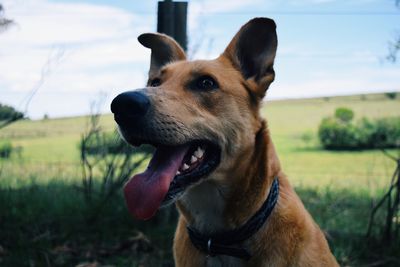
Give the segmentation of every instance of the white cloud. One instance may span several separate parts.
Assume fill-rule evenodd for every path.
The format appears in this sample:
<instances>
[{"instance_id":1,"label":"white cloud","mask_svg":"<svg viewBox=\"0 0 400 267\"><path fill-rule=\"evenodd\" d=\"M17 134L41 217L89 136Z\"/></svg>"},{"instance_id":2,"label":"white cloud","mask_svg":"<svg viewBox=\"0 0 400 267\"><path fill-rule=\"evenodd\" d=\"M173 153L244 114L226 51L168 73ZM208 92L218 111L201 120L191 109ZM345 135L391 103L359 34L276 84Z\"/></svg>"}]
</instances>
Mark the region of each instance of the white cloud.
<instances>
[{"instance_id":1,"label":"white cloud","mask_svg":"<svg viewBox=\"0 0 400 267\"><path fill-rule=\"evenodd\" d=\"M323 51L316 51L309 49L304 49L300 47L297 48L293 47L288 46L284 47L279 47L277 54L277 60L306 60L310 61L321 60L327 61L331 63L335 62L339 62L344 64L349 62L353 63L357 62L359 63L372 64L380 62L383 56L377 55L371 51L366 49L362 50L342 51L329 52Z\"/></svg>"},{"instance_id":2,"label":"white cloud","mask_svg":"<svg viewBox=\"0 0 400 267\"><path fill-rule=\"evenodd\" d=\"M148 68L150 51L144 48L137 42L136 38L141 32L155 31L155 15L136 13L112 6L112 2L108 5L58 2L47 0L3 0L7 17L14 19L18 23L0 35L0 101L17 106L40 78L41 69L48 59L50 52L62 49L66 53L62 61L56 64L29 108L29 115L34 118L42 117L45 111L51 116L86 113L90 101L101 91L108 92L111 97L121 91L143 86ZM375 50L366 44L362 49L353 48L350 52L346 47L331 51L329 46L322 49L319 45L302 39L298 42L281 42L278 50L277 63L277 81L271 86L270 97L281 98L287 96L298 97L333 94L341 94L379 90L400 90L392 85L398 83L398 68L379 68ZM201 45L195 58L213 58L220 54L240 25L252 15L246 11L269 10L285 7L295 8L295 1L271 0L230 0L229 2L208 0L189 2L188 23L190 47ZM287 24L282 23L281 36L293 35L292 22L285 19ZM323 4L332 0L301 0L296 2L305 6L316 2ZM239 18L231 15L235 12L245 15ZM347 66L348 73L342 70L342 66ZM225 13L229 15L221 16L217 13ZM138 2L132 1L133 8ZM358 68L366 65L365 69Z\"/></svg>"},{"instance_id":3,"label":"white cloud","mask_svg":"<svg viewBox=\"0 0 400 267\"><path fill-rule=\"evenodd\" d=\"M77 73L67 72L58 72L52 75L46 82L46 88L42 92L46 93L55 91L62 93L66 92L70 93L75 92L78 94L81 93L92 92L107 91L120 92L124 90L132 89L144 86L146 79L145 73L141 73L140 71L132 71L124 69L126 70L106 71L98 73L90 72ZM66 81L68 82L61 83L58 81Z\"/></svg>"},{"instance_id":4,"label":"white cloud","mask_svg":"<svg viewBox=\"0 0 400 267\"><path fill-rule=\"evenodd\" d=\"M7 14L15 20L18 26L2 37L2 45L8 45L18 43L28 43L31 45L48 45L49 43L58 44L77 44L106 39L119 38L131 34L135 17L131 14L123 10L111 7L76 3L71 4L65 3L52 3L42 0L21 2L21 5L11 5L7 9Z\"/></svg>"},{"instance_id":5,"label":"white cloud","mask_svg":"<svg viewBox=\"0 0 400 267\"><path fill-rule=\"evenodd\" d=\"M81 46L77 49L73 49L65 67L67 69L74 70L78 66L83 69L91 69L108 68L114 65L125 64L142 63L147 66L150 56L150 50L140 45L135 37L133 38L127 38L121 42L122 41L112 41Z\"/></svg>"},{"instance_id":6,"label":"white cloud","mask_svg":"<svg viewBox=\"0 0 400 267\"><path fill-rule=\"evenodd\" d=\"M58 98L63 98L63 92L96 92L110 88L132 88L143 85L144 81L143 74L147 71L149 58L149 51L141 46L135 38L142 32L150 31L154 21L147 15L143 16L137 15L115 7L77 3L54 3L44 0L8 1L3 2L8 17L13 18L17 24L5 32L0 37L0 92L6 90L5 94L30 91L40 78L40 73L50 54L55 48L65 52L65 58L58 64L54 64L53 68L39 92L60 92ZM13 105L17 105L22 99L9 99ZM30 114L34 117L41 116L41 114ZM39 110L33 106L32 110Z\"/></svg>"},{"instance_id":7,"label":"white cloud","mask_svg":"<svg viewBox=\"0 0 400 267\"><path fill-rule=\"evenodd\" d=\"M211 26L207 25L208 15L218 13L227 13L240 10L244 8L258 6L263 3L264 8L266 5L270 5L271 2L264 2L261 0L249 0L245 1L241 0L231 0L228 2L224 1L206 0L201 1L193 1L189 3L188 14L188 33L193 38L189 40L189 44L188 53L191 58L194 53L196 58L214 58L219 55L222 51L215 51L211 52L210 49L213 43L213 36L221 36L224 30L219 27Z\"/></svg>"},{"instance_id":8,"label":"white cloud","mask_svg":"<svg viewBox=\"0 0 400 267\"><path fill-rule=\"evenodd\" d=\"M269 90L267 98L274 99L292 98L304 98L324 96L346 95L367 93L396 91L400 91L400 86L397 82L399 73L397 69L389 69L383 70L378 67L374 68L364 68L344 73L339 77L336 76L337 73L320 71L311 74L308 78L299 82L295 79L281 79L278 77Z\"/></svg>"},{"instance_id":9,"label":"white cloud","mask_svg":"<svg viewBox=\"0 0 400 267\"><path fill-rule=\"evenodd\" d=\"M189 8L189 12L193 14L197 14L201 13L203 14L219 12L225 12L236 11L241 9L244 7L248 7L260 5L262 2L264 6L269 3L259 0L250 0L246 1L240 0L230 0L229 3L222 1L209 0L205 0L203 1L191 2Z\"/></svg>"}]
</instances>

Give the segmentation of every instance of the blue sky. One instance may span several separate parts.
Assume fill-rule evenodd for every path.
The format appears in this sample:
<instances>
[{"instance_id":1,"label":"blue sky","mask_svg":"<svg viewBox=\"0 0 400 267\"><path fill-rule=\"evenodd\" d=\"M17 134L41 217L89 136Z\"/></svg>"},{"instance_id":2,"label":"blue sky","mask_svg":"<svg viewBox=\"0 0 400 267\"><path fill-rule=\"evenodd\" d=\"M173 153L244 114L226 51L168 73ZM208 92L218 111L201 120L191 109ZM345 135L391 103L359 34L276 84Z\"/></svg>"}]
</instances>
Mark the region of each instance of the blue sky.
<instances>
[{"instance_id":1,"label":"blue sky","mask_svg":"<svg viewBox=\"0 0 400 267\"><path fill-rule=\"evenodd\" d=\"M122 91L142 87L146 79L150 52L135 40L141 32L155 31L157 1L53 0L0 0L6 11L6 16L14 19L18 23L0 35L0 102L9 104L26 111L31 118L40 118L47 114L52 117L81 115L89 112L91 102L105 95L103 112L108 112L109 103L114 96ZM400 63L392 64L384 60L388 50L388 44L400 31L400 9L396 7L394 0L236 0L224 1L201 0L189 2L188 24L189 58L213 58L219 55L242 24L257 16L271 17L276 21L279 42L276 66L277 77L268 94L267 99L274 99L325 96L390 91L400 91ZM40 88L27 107L29 93L36 88ZM46 77L42 81L41 72Z\"/></svg>"}]
</instances>

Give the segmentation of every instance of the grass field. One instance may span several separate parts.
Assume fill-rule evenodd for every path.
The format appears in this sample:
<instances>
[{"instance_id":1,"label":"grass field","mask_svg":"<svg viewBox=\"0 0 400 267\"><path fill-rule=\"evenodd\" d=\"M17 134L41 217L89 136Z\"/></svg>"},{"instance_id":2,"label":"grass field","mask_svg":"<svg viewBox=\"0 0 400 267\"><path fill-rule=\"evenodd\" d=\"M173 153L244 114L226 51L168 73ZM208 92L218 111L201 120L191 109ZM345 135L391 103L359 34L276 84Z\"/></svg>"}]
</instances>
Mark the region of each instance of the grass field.
<instances>
[{"instance_id":1,"label":"grass field","mask_svg":"<svg viewBox=\"0 0 400 267\"><path fill-rule=\"evenodd\" d=\"M333 152L321 150L316 136L318 125L322 118L333 114L337 107L349 107L355 111L356 119L364 116L370 118L393 116L400 116L400 99L390 100L382 94L370 95L338 97L326 99L313 99L278 101L271 101L264 104L263 115L267 118L272 135L285 171L290 177L293 184L310 187L329 186L348 188L353 188L354 186L372 189L384 186L393 169L393 163L385 158L380 151ZM33 121L22 121L0 131L0 138L11 138L14 146L22 146L22 153L21 157L16 156L10 161L3 163L4 172L10 173L9 177L17 177L28 181L30 176L42 175L45 168L47 176L53 176L60 179L75 179L79 174L79 158L78 143L86 127L87 118L83 117ZM100 122L104 130L109 131L113 130L115 125L111 115L105 115ZM310 143L305 143L301 138L304 133L312 135L313 139ZM17 163L18 168L14 168Z\"/></svg>"},{"instance_id":2,"label":"grass field","mask_svg":"<svg viewBox=\"0 0 400 267\"><path fill-rule=\"evenodd\" d=\"M120 195L105 205L96 221L87 222L87 216L92 210L87 206L74 186L80 182L81 173L78 144L87 122L86 117L33 121L21 121L0 131L0 138L11 139L13 145L22 148L20 155L15 155L9 160L0 161L0 261L5 266L73 266L84 261L117 266L137 266L141 262L148 266L171 265L170 244L174 227L174 219L163 219L164 212L146 224L134 221L127 214ZM333 114L336 107L348 107L354 110L356 119L364 116L370 118L400 116L400 99L390 100L383 94L366 95L312 99L276 101L266 102L262 111L267 120L284 170L316 220L331 236L330 242L335 254L343 266L358 266L383 257L389 259L373 266L400 266L399 252L388 249L381 253L377 248L373 254L363 239L371 206L388 183L395 165L378 150L343 152L322 150L317 139L317 127L322 118ZM135 243L137 247L119 251L114 248L134 235L137 228L150 237L150 246L156 249L147 251ZM111 115L105 115L100 122L104 130L112 131L115 126ZM306 134L313 138L307 142L301 137Z\"/></svg>"}]
</instances>

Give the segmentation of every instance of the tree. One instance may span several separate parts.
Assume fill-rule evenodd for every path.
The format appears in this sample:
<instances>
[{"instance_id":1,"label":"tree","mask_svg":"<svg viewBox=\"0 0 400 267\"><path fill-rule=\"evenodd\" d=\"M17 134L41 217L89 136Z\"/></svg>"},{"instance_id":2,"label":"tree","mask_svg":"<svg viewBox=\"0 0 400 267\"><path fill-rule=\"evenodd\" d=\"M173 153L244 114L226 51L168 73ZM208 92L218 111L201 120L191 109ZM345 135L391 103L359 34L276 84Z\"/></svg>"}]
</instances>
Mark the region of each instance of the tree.
<instances>
[{"instance_id":1,"label":"tree","mask_svg":"<svg viewBox=\"0 0 400 267\"><path fill-rule=\"evenodd\" d=\"M22 112L18 111L14 108L10 106L6 105L0 103L0 129L14 122L23 118L24 116L24 114Z\"/></svg>"},{"instance_id":2,"label":"tree","mask_svg":"<svg viewBox=\"0 0 400 267\"><path fill-rule=\"evenodd\" d=\"M24 114L16 110L12 107L10 106L4 105L0 103L0 129L24 117ZM2 4L0 2L0 33L4 30L6 30L12 23L13 25L13 20L8 19L4 17L4 8Z\"/></svg>"},{"instance_id":3,"label":"tree","mask_svg":"<svg viewBox=\"0 0 400 267\"><path fill-rule=\"evenodd\" d=\"M389 53L387 57L387 59L391 62L395 63L397 59L397 55L400 50L400 35L393 39L395 40L389 42ZM396 0L395 2L396 6L400 8L400 0Z\"/></svg>"},{"instance_id":4,"label":"tree","mask_svg":"<svg viewBox=\"0 0 400 267\"><path fill-rule=\"evenodd\" d=\"M5 17L4 16L4 8L2 4L0 4L0 32L6 29L11 25L13 24L13 20L9 19Z\"/></svg>"}]
</instances>

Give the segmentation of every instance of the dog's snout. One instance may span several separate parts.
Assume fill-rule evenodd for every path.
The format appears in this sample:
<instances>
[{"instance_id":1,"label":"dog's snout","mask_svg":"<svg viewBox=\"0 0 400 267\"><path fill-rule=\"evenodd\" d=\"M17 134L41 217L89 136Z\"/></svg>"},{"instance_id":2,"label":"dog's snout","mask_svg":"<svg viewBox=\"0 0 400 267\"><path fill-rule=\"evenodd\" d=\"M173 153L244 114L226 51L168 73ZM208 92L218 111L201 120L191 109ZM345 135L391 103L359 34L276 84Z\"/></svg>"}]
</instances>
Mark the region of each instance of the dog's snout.
<instances>
[{"instance_id":1,"label":"dog's snout","mask_svg":"<svg viewBox=\"0 0 400 267\"><path fill-rule=\"evenodd\" d=\"M114 114L127 117L136 116L142 116L146 114L150 106L150 101L148 97L142 92L138 91L129 91L120 94L114 98L111 104L111 110Z\"/></svg>"}]
</instances>

